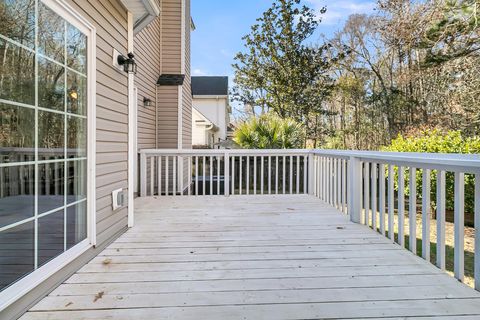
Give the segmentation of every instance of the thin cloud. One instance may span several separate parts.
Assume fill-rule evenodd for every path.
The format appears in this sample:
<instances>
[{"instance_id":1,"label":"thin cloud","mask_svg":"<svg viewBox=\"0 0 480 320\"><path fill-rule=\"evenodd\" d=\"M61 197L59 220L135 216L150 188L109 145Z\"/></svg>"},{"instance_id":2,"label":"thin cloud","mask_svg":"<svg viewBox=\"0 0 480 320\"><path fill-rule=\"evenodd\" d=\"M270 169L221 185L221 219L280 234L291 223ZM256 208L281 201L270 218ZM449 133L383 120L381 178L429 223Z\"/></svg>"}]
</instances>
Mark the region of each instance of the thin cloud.
<instances>
[{"instance_id":1,"label":"thin cloud","mask_svg":"<svg viewBox=\"0 0 480 320\"><path fill-rule=\"evenodd\" d=\"M195 76L204 76L208 75L208 72L205 71L201 69L197 68L196 68L192 70L192 75Z\"/></svg>"},{"instance_id":2,"label":"thin cloud","mask_svg":"<svg viewBox=\"0 0 480 320\"><path fill-rule=\"evenodd\" d=\"M327 8L327 12L322 15L322 24L327 25L337 25L341 23L347 19L351 14L368 14L373 12L376 5L376 3L370 1L366 2L358 0L351 0L331 1L331 2L323 0L308 0L306 1L310 6L319 13L321 8L325 6Z\"/></svg>"}]
</instances>

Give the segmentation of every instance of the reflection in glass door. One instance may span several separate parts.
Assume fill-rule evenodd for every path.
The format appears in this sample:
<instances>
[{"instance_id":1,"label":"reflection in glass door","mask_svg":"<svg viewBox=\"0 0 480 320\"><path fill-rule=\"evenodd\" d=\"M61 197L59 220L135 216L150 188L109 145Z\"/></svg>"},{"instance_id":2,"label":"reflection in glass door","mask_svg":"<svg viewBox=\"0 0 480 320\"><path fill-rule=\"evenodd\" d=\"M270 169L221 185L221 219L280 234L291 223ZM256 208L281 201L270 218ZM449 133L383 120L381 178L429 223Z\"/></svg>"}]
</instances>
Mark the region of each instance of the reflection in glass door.
<instances>
[{"instance_id":1,"label":"reflection in glass door","mask_svg":"<svg viewBox=\"0 0 480 320\"><path fill-rule=\"evenodd\" d=\"M0 291L87 238L87 36L54 12L40 0L0 0Z\"/></svg>"}]
</instances>

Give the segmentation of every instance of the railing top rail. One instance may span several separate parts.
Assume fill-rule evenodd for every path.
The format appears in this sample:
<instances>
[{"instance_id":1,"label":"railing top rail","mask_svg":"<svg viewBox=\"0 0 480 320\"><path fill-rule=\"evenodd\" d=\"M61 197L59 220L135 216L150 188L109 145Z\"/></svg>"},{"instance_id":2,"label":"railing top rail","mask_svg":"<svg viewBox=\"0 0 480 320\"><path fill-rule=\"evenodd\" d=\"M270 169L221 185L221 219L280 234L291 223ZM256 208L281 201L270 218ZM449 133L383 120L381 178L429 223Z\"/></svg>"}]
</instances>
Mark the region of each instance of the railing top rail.
<instances>
[{"instance_id":1,"label":"railing top rail","mask_svg":"<svg viewBox=\"0 0 480 320\"><path fill-rule=\"evenodd\" d=\"M444 170L459 171L467 173L480 173L480 155L476 154L458 154L424 153L391 152L359 151L325 150L318 149L314 150L302 149L185 149L181 150L173 149L142 149L139 154L150 156L216 156L228 154L231 156L284 156L307 155L312 154L337 158L346 159L353 157L358 158L362 161L398 165Z\"/></svg>"},{"instance_id":2,"label":"railing top rail","mask_svg":"<svg viewBox=\"0 0 480 320\"><path fill-rule=\"evenodd\" d=\"M453 154L429 153L388 152L362 151L320 150L313 150L312 152L318 155L347 158L352 157L358 158L362 161L376 162L380 163L400 165L411 166L420 168L425 167L434 169L451 170L460 170L464 172L470 172L475 173L480 172L480 155L476 154Z\"/></svg>"},{"instance_id":3,"label":"railing top rail","mask_svg":"<svg viewBox=\"0 0 480 320\"><path fill-rule=\"evenodd\" d=\"M233 156L252 155L261 156L276 155L274 156L291 155L308 155L310 152L310 150L304 149L184 149L180 150L174 149L144 149L140 150L140 154L150 155L177 155L206 156L223 155L226 153Z\"/></svg>"}]
</instances>

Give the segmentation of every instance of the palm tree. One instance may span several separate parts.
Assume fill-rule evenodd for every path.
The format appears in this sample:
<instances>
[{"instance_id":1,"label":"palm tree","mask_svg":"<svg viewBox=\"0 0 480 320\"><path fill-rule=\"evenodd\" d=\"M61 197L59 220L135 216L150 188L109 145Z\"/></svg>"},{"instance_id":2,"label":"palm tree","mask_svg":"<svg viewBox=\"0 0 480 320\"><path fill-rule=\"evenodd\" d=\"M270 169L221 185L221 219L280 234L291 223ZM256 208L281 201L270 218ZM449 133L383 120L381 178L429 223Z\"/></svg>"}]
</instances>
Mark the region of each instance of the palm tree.
<instances>
[{"instance_id":1,"label":"palm tree","mask_svg":"<svg viewBox=\"0 0 480 320\"><path fill-rule=\"evenodd\" d=\"M300 148L303 146L304 136L304 131L301 125L292 119L283 119L272 113L268 113L257 117L253 117L249 120L244 122L238 126L234 133L234 140L240 147L248 149L291 149Z\"/></svg>"}]
</instances>

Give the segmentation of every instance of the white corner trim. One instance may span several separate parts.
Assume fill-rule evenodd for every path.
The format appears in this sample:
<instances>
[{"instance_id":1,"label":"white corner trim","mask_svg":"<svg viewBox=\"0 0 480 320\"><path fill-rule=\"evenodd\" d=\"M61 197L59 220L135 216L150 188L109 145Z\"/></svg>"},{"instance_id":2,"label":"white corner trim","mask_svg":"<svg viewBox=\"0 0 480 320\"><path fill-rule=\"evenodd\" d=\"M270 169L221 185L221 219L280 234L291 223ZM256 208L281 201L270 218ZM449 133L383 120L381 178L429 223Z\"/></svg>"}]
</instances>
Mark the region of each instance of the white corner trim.
<instances>
[{"instance_id":1,"label":"white corner trim","mask_svg":"<svg viewBox=\"0 0 480 320\"><path fill-rule=\"evenodd\" d=\"M183 149L183 86L178 86L178 114L177 125L178 129L177 148L179 149Z\"/></svg>"},{"instance_id":2,"label":"white corner trim","mask_svg":"<svg viewBox=\"0 0 480 320\"><path fill-rule=\"evenodd\" d=\"M181 74L185 74L186 70L186 0L181 0Z\"/></svg>"}]
</instances>

